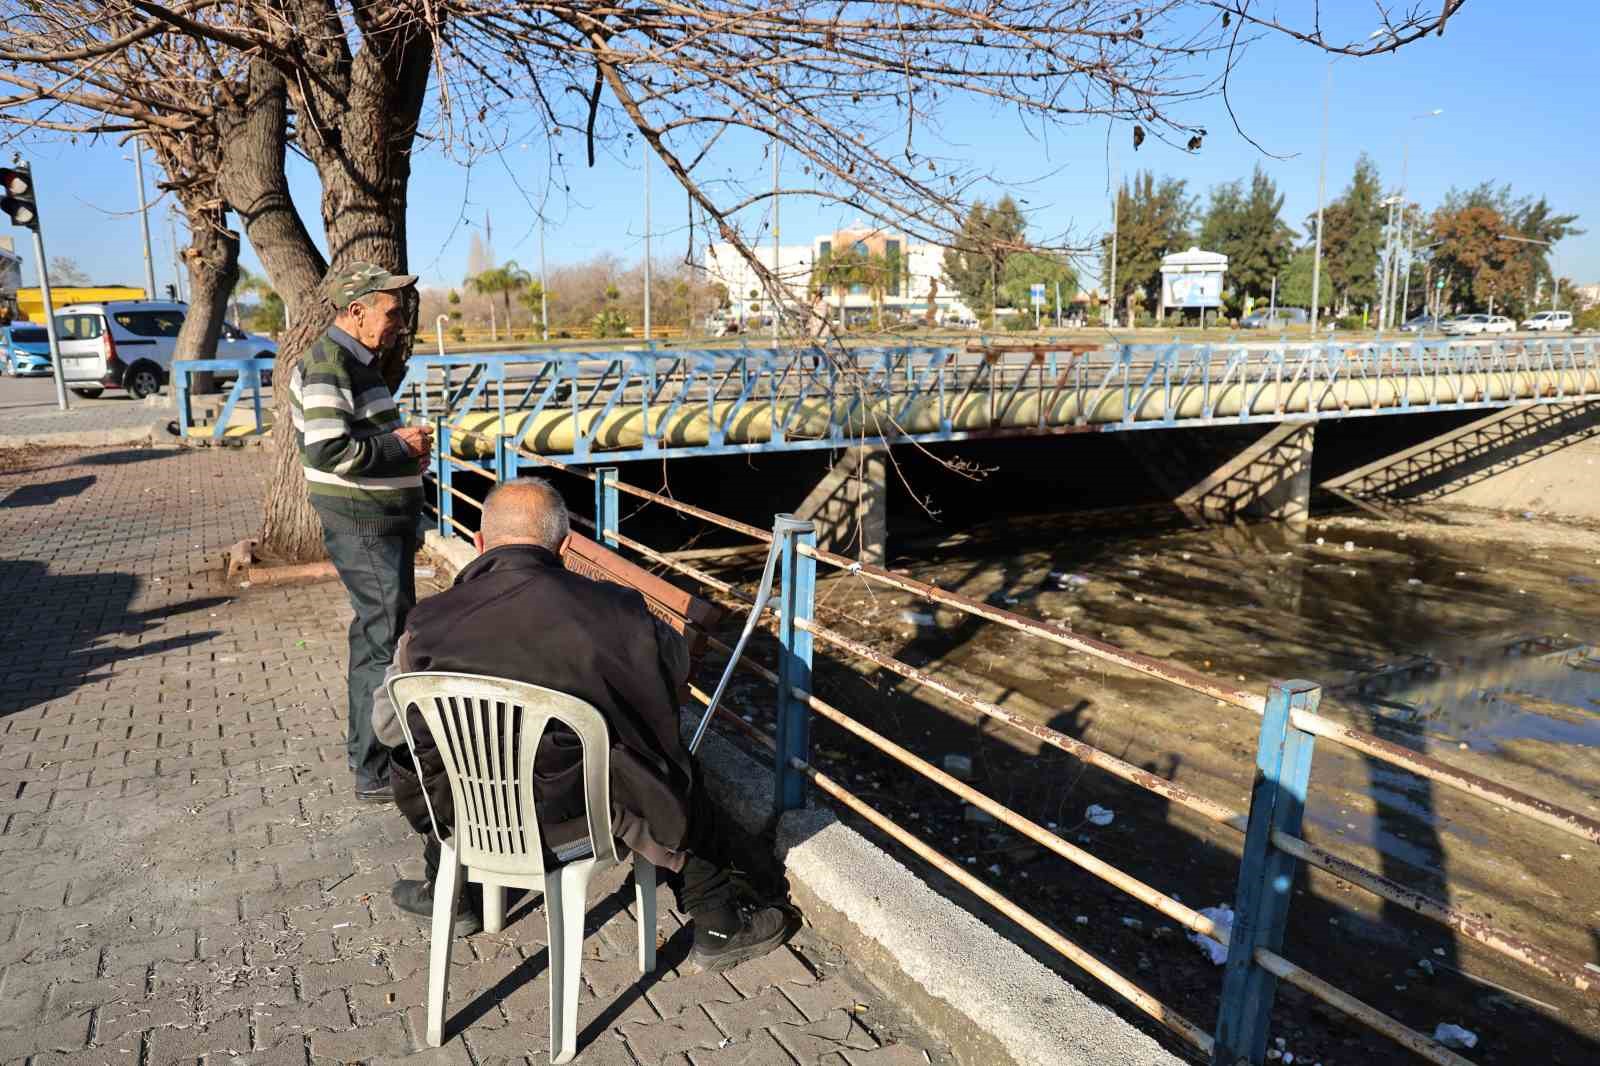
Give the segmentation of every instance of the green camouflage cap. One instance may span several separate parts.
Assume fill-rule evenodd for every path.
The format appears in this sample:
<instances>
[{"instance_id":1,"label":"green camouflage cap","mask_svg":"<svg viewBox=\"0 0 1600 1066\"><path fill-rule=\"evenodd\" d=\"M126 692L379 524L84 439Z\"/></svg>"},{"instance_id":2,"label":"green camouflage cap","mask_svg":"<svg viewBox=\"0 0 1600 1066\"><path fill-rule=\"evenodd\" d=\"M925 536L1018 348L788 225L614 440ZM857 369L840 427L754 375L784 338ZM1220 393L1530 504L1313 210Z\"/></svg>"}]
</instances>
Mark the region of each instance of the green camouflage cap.
<instances>
[{"instance_id":1,"label":"green camouflage cap","mask_svg":"<svg viewBox=\"0 0 1600 1066\"><path fill-rule=\"evenodd\" d=\"M418 279L416 275L396 275L372 263L356 262L332 275L327 283L327 291L330 299L336 309L343 310L357 299L375 292L399 290L415 284Z\"/></svg>"}]
</instances>

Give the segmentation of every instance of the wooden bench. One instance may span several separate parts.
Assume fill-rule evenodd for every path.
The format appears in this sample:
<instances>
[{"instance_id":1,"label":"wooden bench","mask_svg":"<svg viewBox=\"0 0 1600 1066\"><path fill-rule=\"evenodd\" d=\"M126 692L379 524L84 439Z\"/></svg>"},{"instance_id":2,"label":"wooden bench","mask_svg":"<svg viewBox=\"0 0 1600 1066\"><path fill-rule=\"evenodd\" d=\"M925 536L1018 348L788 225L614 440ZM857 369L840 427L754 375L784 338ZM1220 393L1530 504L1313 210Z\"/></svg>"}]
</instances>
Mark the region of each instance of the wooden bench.
<instances>
[{"instance_id":1,"label":"wooden bench","mask_svg":"<svg viewBox=\"0 0 1600 1066\"><path fill-rule=\"evenodd\" d=\"M648 610L684 637L689 647L691 677L695 676L707 645L706 636L722 619L725 613L723 608L684 590L655 575L599 543L576 532L571 532L562 547L561 558L565 569L595 580L613 582L638 591L643 597ZM679 696L688 699L686 689Z\"/></svg>"}]
</instances>

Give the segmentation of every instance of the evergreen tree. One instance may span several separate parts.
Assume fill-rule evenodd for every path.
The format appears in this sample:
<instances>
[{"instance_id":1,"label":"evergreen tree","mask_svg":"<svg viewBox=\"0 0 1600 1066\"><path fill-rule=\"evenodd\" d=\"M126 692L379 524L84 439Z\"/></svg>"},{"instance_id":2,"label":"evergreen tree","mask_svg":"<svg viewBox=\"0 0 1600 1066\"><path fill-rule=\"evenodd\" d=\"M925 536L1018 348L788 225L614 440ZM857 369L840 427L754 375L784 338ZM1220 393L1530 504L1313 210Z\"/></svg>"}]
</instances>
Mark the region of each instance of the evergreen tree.
<instances>
[{"instance_id":1,"label":"evergreen tree","mask_svg":"<svg viewBox=\"0 0 1600 1066\"><path fill-rule=\"evenodd\" d=\"M1376 303L1378 296L1378 259L1382 245L1385 211L1380 202L1383 198L1377 167L1364 153L1357 161L1351 183L1337 200L1327 205L1324 211L1323 264L1324 287L1332 293L1321 297L1331 304L1352 308L1364 303ZM1310 226L1314 235L1315 219L1312 215Z\"/></svg>"},{"instance_id":2,"label":"evergreen tree","mask_svg":"<svg viewBox=\"0 0 1600 1066\"><path fill-rule=\"evenodd\" d=\"M1314 257L1314 247L1306 246L1295 250L1281 272L1278 287L1277 302L1280 307L1292 307L1309 308L1311 304Z\"/></svg>"},{"instance_id":3,"label":"evergreen tree","mask_svg":"<svg viewBox=\"0 0 1600 1066\"><path fill-rule=\"evenodd\" d=\"M1045 287L1045 303L1041 313L1053 317L1057 311L1056 298L1058 287L1063 306L1069 306L1077 291L1077 277L1071 266L1059 258L1036 252L1022 252L1007 258L1000 294L1002 304L1030 313L1032 309L1031 285L1043 283Z\"/></svg>"},{"instance_id":4,"label":"evergreen tree","mask_svg":"<svg viewBox=\"0 0 1600 1066\"><path fill-rule=\"evenodd\" d=\"M1245 298L1268 299L1275 276L1281 274L1293 251L1292 232L1280 216L1284 199L1272 181L1258 165L1255 169L1247 193L1241 180L1213 187L1200 234L1200 247L1228 255L1227 282L1235 301L1241 303Z\"/></svg>"},{"instance_id":5,"label":"evergreen tree","mask_svg":"<svg viewBox=\"0 0 1600 1066\"><path fill-rule=\"evenodd\" d=\"M992 209L978 202L969 211L956 244L946 249L943 259L945 281L959 292L964 302L976 311L995 307L995 282L1004 276L1005 263L1009 256L1026 248L1026 221L1015 201L1006 195Z\"/></svg>"},{"instance_id":6,"label":"evergreen tree","mask_svg":"<svg viewBox=\"0 0 1600 1066\"><path fill-rule=\"evenodd\" d=\"M1127 299L1136 291L1142 291L1144 306L1153 312L1159 300L1161 259L1167 254L1183 250L1189 242L1189 233L1196 209L1195 201L1187 195L1185 180L1167 177L1157 182L1152 172L1146 171L1135 176L1118 191L1115 280L1118 292L1111 294L1119 312L1127 306ZM1112 242L1109 233L1103 241L1102 276L1109 285Z\"/></svg>"}]
</instances>

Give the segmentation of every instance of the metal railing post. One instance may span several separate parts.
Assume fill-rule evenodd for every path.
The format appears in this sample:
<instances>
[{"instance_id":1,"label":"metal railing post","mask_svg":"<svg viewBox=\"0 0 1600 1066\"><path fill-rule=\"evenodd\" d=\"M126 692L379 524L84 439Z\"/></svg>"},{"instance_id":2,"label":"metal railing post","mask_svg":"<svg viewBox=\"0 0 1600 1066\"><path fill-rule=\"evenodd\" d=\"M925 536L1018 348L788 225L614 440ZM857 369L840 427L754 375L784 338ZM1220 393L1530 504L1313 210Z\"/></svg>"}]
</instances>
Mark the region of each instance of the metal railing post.
<instances>
[{"instance_id":1,"label":"metal railing post","mask_svg":"<svg viewBox=\"0 0 1600 1066\"><path fill-rule=\"evenodd\" d=\"M614 549L620 547L616 537L619 527L619 496L616 484L618 469L614 467L600 467L595 469L595 529L597 538L607 547Z\"/></svg>"},{"instance_id":2,"label":"metal railing post","mask_svg":"<svg viewBox=\"0 0 1600 1066\"><path fill-rule=\"evenodd\" d=\"M187 440L192 423L192 415L190 399L189 368L180 364L175 364L174 397L178 411L180 435Z\"/></svg>"},{"instance_id":3,"label":"metal railing post","mask_svg":"<svg viewBox=\"0 0 1600 1066\"><path fill-rule=\"evenodd\" d=\"M449 426L444 416L434 416L435 436L435 482L438 487L436 512L438 519L438 530L442 536L454 536L453 517L453 497L450 492L452 485L452 474L451 465L447 460L450 453L449 440Z\"/></svg>"},{"instance_id":4,"label":"metal railing post","mask_svg":"<svg viewBox=\"0 0 1600 1066\"><path fill-rule=\"evenodd\" d=\"M515 476L512 467L512 462L510 457L509 438L503 434L504 420L502 416L499 427L494 438L495 453L493 459L496 484L504 484Z\"/></svg>"},{"instance_id":5,"label":"metal railing post","mask_svg":"<svg viewBox=\"0 0 1600 1066\"><path fill-rule=\"evenodd\" d=\"M810 709L806 699L811 692L813 634L796 626L799 621L809 622L813 619L816 569L815 557L799 553L799 546L816 547L815 523L785 514L776 517L773 537L780 542L781 575L779 640L782 647L778 667L775 773L775 814L804 807L806 796L806 777L790 763L792 758L810 762Z\"/></svg>"},{"instance_id":6,"label":"metal railing post","mask_svg":"<svg viewBox=\"0 0 1600 1066\"><path fill-rule=\"evenodd\" d=\"M1254 960L1258 947L1277 952L1281 947L1297 864L1293 857L1271 846L1273 831L1299 836L1312 763L1314 737L1291 724L1293 711L1316 712L1322 688L1311 681L1274 682L1269 692L1261 727L1255 775L1240 871L1221 1002L1211 1066L1259 1065L1264 1062L1277 979Z\"/></svg>"}]
</instances>

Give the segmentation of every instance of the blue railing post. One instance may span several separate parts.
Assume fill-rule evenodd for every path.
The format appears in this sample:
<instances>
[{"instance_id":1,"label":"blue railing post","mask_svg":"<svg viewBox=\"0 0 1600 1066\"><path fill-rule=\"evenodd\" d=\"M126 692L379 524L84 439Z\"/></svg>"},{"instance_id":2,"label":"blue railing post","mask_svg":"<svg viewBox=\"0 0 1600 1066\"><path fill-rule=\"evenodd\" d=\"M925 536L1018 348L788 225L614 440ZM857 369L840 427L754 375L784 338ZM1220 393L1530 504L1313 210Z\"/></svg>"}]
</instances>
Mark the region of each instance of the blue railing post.
<instances>
[{"instance_id":1,"label":"blue railing post","mask_svg":"<svg viewBox=\"0 0 1600 1066\"><path fill-rule=\"evenodd\" d=\"M452 467L448 459L450 452L449 436L450 428L444 417L434 416L435 438L435 454L434 459L437 500L438 530L442 536L455 536L454 527L450 524L453 519L453 497L449 491L452 485Z\"/></svg>"},{"instance_id":2,"label":"blue railing post","mask_svg":"<svg viewBox=\"0 0 1600 1066\"><path fill-rule=\"evenodd\" d=\"M796 624L813 619L816 564L813 556L801 554L799 547L816 548L815 523L786 514L777 516L772 534L779 540L781 571L779 640L782 647L779 659L775 767L775 813L802 808L806 798L806 777L791 765L791 758L810 761L810 708L801 693L809 696L812 686L813 634Z\"/></svg>"},{"instance_id":3,"label":"blue railing post","mask_svg":"<svg viewBox=\"0 0 1600 1066\"><path fill-rule=\"evenodd\" d=\"M192 423L189 372L186 361L180 361L174 364L174 375L175 397L179 415L180 435L187 440Z\"/></svg>"},{"instance_id":4,"label":"blue railing post","mask_svg":"<svg viewBox=\"0 0 1600 1066\"><path fill-rule=\"evenodd\" d=\"M616 537L619 527L619 496L616 484L618 469L614 467L600 467L595 469L595 524L596 538L604 545L614 549L619 546Z\"/></svg>"},{"instance_id":5,"label":"blue railing post","mask_svg":"<svg viewBox=\"0 0 1600 1066\"><path fill-rule=\"evenodd\" d=\"M509 439L504 433L504 418L502 414L494 439L494 472L497 484L504 484L515 476L510 455Z\"/></svg>"},{"instance_id":6,"label":"blue railing post","mask_svg":"<svg viewBox=\"0 0 1600 1066\"><path fill-rule=\"evenodd\" d=\"M1292 712L1315 713L1321 697L1321 686L1309 681L1274 682L1268 696L1260 734L1247 831L1242 856L1222 996L1211 1062L1213 1066L1261 1065L1265 1056L1277 979L1254 961L1258 947L1277 952L1281 947L1296 870L1296 859L1271 845L1273 831L1300 834L1312 762L1314 736L1292 725Z\"/></svg>"}]
</instances>

